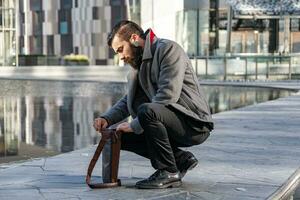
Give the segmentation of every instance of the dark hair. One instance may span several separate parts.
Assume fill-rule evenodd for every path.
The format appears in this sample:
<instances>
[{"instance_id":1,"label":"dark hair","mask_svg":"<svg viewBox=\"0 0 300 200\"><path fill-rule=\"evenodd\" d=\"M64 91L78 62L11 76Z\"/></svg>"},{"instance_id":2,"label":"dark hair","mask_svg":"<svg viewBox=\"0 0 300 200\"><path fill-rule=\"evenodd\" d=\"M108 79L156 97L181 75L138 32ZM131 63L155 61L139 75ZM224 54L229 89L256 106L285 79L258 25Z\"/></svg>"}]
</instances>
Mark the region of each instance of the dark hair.
<instances>
[{"instance_id":1,"label":"dark hair","mask_svg":"<svg viewBox=\"0 0 300 200\"><path fill-rule=\"evenodd\" d=\"M127 20L123 20L119 22L113 27L113 28L111 32L108 36L107 41L108 46L110 46L111 48L113 38L114 38L116 34L120 36L123 39L127 41L129 41L130 38L132 34L136 34L144 38L144 32L142 28L137 24L131 21Z\"/></svg>"}]
</instances>

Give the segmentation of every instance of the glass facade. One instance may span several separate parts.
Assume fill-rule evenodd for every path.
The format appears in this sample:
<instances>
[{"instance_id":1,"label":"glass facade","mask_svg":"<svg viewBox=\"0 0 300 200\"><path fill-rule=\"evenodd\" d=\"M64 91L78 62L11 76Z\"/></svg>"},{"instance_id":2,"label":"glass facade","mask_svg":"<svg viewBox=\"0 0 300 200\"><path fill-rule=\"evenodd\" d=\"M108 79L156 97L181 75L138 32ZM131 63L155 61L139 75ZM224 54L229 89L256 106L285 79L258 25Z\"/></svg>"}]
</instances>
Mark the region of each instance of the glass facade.
<instances>
[{"instance_id":1,"label":"glass facade","mask_svg":"<svg viewBox=\"0 0 300 200\"><path fill-rule=\"evenodd\" d=\"M72 36L73 38L72 34L65 34L61 35L61 54L63 55L67 55L73 53L73 49Z\"/></svg>"},{"instance_id":2,"label":"glass facade","mask_svg":"<svg viewBox=\"0 0 300 200\"><path fill-rule=\"evenodd\" d=\"M289 15L265 15L255 19L252 17L244 17L235 12L232 22L230 49L230 53L295 53L300 52L300 15L295 11ZM198 5L190 6L188 0L183 10L176 11L175 40L182 45L186 52L191 56L207 56L224 55L226 52L228 15L228 4L226 4L225 0L212 0L208 1L195 1ZM269 6L268 9L272 9L275 6Z\"/></svg>"},{"instance_id":3,"label":"glass facade","mask_svg":"<svg viewBox=\"0 0 300 200\"><path fill-rule=\"evenodd\" d=\"M68 23L66 22L62 22L64 21L60 22L60 34L68 34Z\"/></svg>"},{"instance_id":4,"label":"glass facade","mask_svg":"<svg viewBox=\"0 0 300 200\"><path fill-rule=\"evenodd\" d=\"M129 0L127 1L129 5L126 5L127 11L128 19L133 21L137 23L138 24L142 23L141 22L140 17L141 19L141 0Z\"/></svg>"},{"instance_id":5,"label":"glass facade","mask_svg":"<svg viewBox=\"0 0 300 200\"><path fill-rule=\"evenodd\" d=\"M211 55L216 53L217 48L219 48L219 41L218 18L218 0L213 0L215 1L210 1L210 5L206 2L200 2L199 9L186 9L176 12L176 25L175 30L177 30L175 35L176 41L180 43L189 55Z\"/></svg>"},{"instance_id":6,"label":"glass facade","mask_svg":"<svg viewBox=\"0 0 300 200\"><path fill-rule=\"evenodd\" d=\"M71 9L72 7L72 0L61 0L61 9Z\"/></svg>"},{"instance_id":7,"label":"glass facade","mask_svg":"<svg viewBox=\"0 0 300 200\"><path fill-rule=\"evenodd\" d=\"M234 21L232 33L231 38L232 36L231 51L233 53L295 53L300 52L299 43L299 32L300 34L299 26L300 20L297 18L287 17L283 17L278 19L236 19L232 21Z\"/></svg>"},{"instance_id":8,"label":"glass facade","mask_svg":"<svg viewBox=\"0 0 300 200\"><path fill-rule=\"evenodd\" d=\"M40 0L30 0L30 10L38 11L42 10L42 1Z\"/></svg>"},{"instance_id":9,"label":"glass facade","mask_svg":"<svg viewBox=\"0 0 300 200\"><path fill-rule=\"evenodd\" d=\"M176 13L176 23L177 25L176 30L178 30L177 34L176 35L176 41L180 42L182 46L189 55L197 55L197 37L197 26L194 25L197 24L197 10L188 10L186 11L180 11Z\"/></svg>"},{"instance_id":10,"label":"glass facade","mask_svg":"<svg viewBox=\"0 0 300 200\"><path fill-rule=\"evenodd\" d=\"M111 10L111 20L110 27L112 27L120 21L126 19L128 19L127 11L128 7L126 7L126 1L124 0L110 0ZM111 59L113 59L115 55L113 50L110 48L109 47L108 53L108 57Z\"/></svg>"},{"instance_id":11,"label":"glass facade","mask_svg":"<svg viewBox=\"0 0 300 200\"><path fill-rule=\"evenodd\" d=\"M17 64L17 55L16 26L16 0L0 0L0 65L5 66L16 66Z\"/></svg>"}]
</instances>

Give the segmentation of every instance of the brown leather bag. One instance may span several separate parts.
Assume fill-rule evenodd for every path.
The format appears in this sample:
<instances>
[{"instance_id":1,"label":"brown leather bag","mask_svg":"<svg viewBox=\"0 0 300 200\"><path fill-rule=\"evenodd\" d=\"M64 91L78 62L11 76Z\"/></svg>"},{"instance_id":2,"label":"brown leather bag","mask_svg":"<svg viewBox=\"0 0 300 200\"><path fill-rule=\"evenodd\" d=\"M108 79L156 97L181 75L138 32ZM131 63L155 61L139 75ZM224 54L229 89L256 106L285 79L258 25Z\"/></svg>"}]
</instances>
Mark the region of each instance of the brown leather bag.
<instances>
[{"instance_id":1,"label":"brown leather bag","mask_svg":"<svg viewBox=\"0 0 300 200\"><path fill-rule=\"evenodd\" d=\"M90 162L87 173L86 178L86 182L89 187L93 189L96 188L105 188L121 186L121 182L118 178L118 171L120 154L121 144L121 132L117 131L115 130L117 129L102 129L101 132L102 136L92 159ZM102 151L104 146L108 141L111 141L111 167L110 182L102 183L94 183L96 184L91 183L91 175L99 157Z\"/></svg>"}]
</instances>

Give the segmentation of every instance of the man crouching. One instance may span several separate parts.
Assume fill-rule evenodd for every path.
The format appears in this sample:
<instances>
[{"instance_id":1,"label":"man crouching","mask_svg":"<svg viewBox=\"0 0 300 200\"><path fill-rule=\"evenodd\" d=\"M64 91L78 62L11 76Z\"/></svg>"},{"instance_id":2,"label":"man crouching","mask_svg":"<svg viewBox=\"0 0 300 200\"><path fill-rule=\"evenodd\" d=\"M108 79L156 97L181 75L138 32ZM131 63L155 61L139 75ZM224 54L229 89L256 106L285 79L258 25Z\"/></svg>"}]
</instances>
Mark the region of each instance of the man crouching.
<instances>
[{"instance_id":1,"label":"man crouching","mask_svg":"<svg viewBox=\"0 0 300 200\"><path fill-rule=\"evenodd\" d=\"M163 188L181 186L181 180L186 173L197 165L198 161L191 152L181 150L179 147L188 147L202 143L208 138L213 127L213 123L210 110L188 57L182 48L176 43L170 40L157 38L152 30L148 29L145 33L135 22L127 21L122 21L115 25L108 38L108 45L119 55L120 59L132 66L130 77L128 91L126 95L121 99L111 108L94 121L94 126L97 131L117 123L131 116L133 120L130 123L126 122L121 123L117 126L117 130L123 131L121 149L133 152L149 159L156 172L148 178L136 183L136 188Z\"/></svg>"}]
</instances>

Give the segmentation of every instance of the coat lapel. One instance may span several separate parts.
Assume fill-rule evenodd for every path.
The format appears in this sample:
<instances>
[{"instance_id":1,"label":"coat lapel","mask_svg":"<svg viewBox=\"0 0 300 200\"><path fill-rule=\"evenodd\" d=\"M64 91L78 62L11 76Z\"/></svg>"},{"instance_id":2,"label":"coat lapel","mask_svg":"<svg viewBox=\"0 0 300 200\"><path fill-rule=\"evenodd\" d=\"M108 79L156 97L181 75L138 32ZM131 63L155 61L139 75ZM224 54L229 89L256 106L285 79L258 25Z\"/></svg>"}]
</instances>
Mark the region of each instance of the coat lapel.
<instances>
[{"instance_id":1,"label":"coat lapel","mask_svg":"<svg viewBox=\"0 0 300 200\"><path fill-rule=\"evenodd\" d=\"M152 62L150 61L144 61L141 66L140 69L139 73L139 77L142 89L143 89L149 99L151 100L154 95L155 95L153 89L151 82L151 72Z\"/></svg>"},{"instance_id":2,"label":"coat lapel","mask_svg":"<svg viewBox=\"0 0 300 200\"><path fill-rule=\"evenodd\" d=\"M139 75L141 86L146 94L150 100L151 102L152 97L155 96L155 90L153 87L151 79L152 61L154 54L153 56L153 51L154 53L156 47L155 43L157 42L157 38L151 29L150 29L146 32L148 32L145 42L145 45L143 55L143 61L140 67Z\"/></svg>"},{"instance_id":3,"label":"coat lapel","mask_svg":"<svg viewBox=\"0 0 300 200\"><path fill-rule=\"evenodd\" d=\"M127 100L127 106L130 113L134 113L132 107L133 100L135 96L136 90L136 85L138 80L137 79L137 74L138 74L137 70L131 69L130 71L130 75L128 85L128 91L127 95L128 93Z\"/></svg>"},{"instance_id":4,"label":"coat lapel","mask_svg":"<svg viewBox=\"0 0 300 200\"><path fill-rule=\"evenodd\" d=\"M157 39L157 38L151 29L149 29L149 34L148 34L145 42L145 46L143 54L142 63L139 71L135 70L132 69L130 73L128 89L128 93L127 100L128 111L135 117L136 113L133 112L132 105L136 93L137 81L140 81L140 85L149 99L151 101L156 91L153 87L151 80L151 75L152 59L153 57L151 49L153 47L152 45L156 43Z\"/></svg>"}]
</instances>

